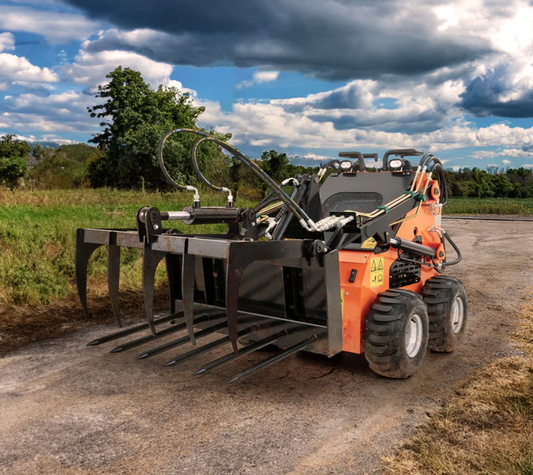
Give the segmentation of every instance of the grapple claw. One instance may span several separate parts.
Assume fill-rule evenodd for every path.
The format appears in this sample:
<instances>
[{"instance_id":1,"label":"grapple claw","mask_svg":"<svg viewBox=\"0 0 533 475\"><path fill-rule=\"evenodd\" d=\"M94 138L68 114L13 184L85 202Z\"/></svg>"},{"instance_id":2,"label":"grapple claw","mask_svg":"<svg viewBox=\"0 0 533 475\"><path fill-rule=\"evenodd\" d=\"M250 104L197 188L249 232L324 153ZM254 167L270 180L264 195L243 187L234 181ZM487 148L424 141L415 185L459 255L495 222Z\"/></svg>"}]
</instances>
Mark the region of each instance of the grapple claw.
<instances>
[{"instance_id":1,"label":"grapple claw","mask_svg":"<svg viewBox=\"0 0 533 475\"><path fill-rule=\"evenodd\" d=\"M147 243L145 243L143 255L142 280L143 295L145 310L149 326L154 336L156 335L156 331L154 323L153 305L154 295L155 275L159 262L165 257L166 253L161 251L155 251L151 249Z\"/></svg>"},{"instance_id":2,"label":"grapple claw","mask_svg":"<svg viewBox=\"0 0 533 475\"><path fill-rule=\"evenodd\" d=\"M120 262L120 247L113 245L108 245L108 252L107 269L108 275L108 290L113 312L119 327L123 327L120 316L119 297Z\"/></svg>"},{"instance_id":3,"label":"grapple claw","mask_svg":"<svg viewBox=\"0 0 533 475\"><path fill-rule=\"evenodd\" d=\"M194 346L196 343L193 322L194 297L195 275L195 256L185 253L183 256L182 283L182 295L183 309L189 337Z\"/></svg>"},{"instance_id":4,"label":"grapple claw","mask_svg":"<svg viewBox=\"0 0 533 475\"><path fill-rule=\"evenodd\" d=\"M86 319L89 319L87 304L87 270L88 262L91 256L96 249L102 244L84 242L85 229L78 229L76 235L75 264L76 283L81 305Z\"/></svg>"}]
</instances>

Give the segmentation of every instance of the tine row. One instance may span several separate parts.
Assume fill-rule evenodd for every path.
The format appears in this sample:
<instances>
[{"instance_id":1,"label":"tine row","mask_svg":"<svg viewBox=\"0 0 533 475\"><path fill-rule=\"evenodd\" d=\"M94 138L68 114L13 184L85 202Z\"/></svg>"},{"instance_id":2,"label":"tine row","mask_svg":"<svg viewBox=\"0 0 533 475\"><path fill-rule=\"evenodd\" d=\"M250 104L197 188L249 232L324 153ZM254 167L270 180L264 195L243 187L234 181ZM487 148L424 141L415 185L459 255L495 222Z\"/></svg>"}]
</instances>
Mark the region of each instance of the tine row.
<instances>
[{"instance_id":1,"label":"tine row","mask_svg":"<svg viewBox=\"0 0 533 475\"><path fill-rule=\"evenodd\" d=\"M231 362L236 359L261 349L278 341L283 338L310 329L305 325L288 325L271 335L262 339L243 346L237 355L234 351L206 364L196 371L194 375L206 374ZM228 384L240 381L306 348L324 336L326 331L317 329L317 333L310 335L307 331L295 344L252 366L240 372L228 380ZM157 332L155 336L151 334L132 340L113 349L111 353L121 352L158 339L176 332L187 330L187 324L182 312L154 320L154 326L167 322L171 322L171 326ZM231 336L227 335L175 357L164 363L165 367L174 366L185 362L231 342ZM228 324L224 314L214 314L212 315L200 315L193 319L194 324L213 322L213 324L194 333L194 337L198 340L216 332L227 329ZM262 329L269 328L273 330L278 326L287 324L279 321L259 322L256 317L246 317L238 322L240 329L236 336L240 338ZM187 335L140 354L135 359L145 359L191 342L191 338ZM150 328L147 322L100 338L90 342L90 345L97 345L117 339Z\"/></svg>"}]
</instances>

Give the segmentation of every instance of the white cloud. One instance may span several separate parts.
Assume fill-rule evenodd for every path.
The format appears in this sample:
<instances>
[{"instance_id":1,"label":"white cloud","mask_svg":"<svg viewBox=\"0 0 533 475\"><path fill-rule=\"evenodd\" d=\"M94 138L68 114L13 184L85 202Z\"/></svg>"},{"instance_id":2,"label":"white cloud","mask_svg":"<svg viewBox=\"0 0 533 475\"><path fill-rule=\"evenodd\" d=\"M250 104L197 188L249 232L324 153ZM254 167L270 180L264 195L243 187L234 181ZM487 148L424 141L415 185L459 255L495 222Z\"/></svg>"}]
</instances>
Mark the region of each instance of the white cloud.
<instances>
[{"instance_id":1,"label":"white cloud","mask_svg":"<svg viewBox=\"0 0 533 475\"><path fill-rule=\"evenodd\" d=\"M25 58L12 54L2 52L5 50L15 50L15 45L14 36L10 33L0 34L0 90L8 90L11 84L20 83L27 84L33 87L43 83L54 83L59 81L57 74L48 68L41 68L32 64Z\"/></svg>"},{"instance_id":2,"label":"white cloud","mask_svg":"<svg viewBox=\"0 0 533 475\"><path fill-rule=\"evenodd\" d=\"M74 63L63 67L63 72L73 84L77 84L93 86L108 82L105 76L119 65L140 71L145 81L155 86L165 83L169 84L170 78L173 68L171 64L157 62L135 53L123 51L105 51L97 53L91 53L81 50L76 58Z\"/></svg>"},{"instance_id":3,"label":"white cloud","mask_svg":"<svg viewBox=\"0 0 533 475\"><path fill-rule=\"evenodd\" d=\"M472 154L472 158L476 159L480 159L500 157L523 158L533 158L533 150L526 150L514 148L506 149L501 149L496 150L483 150L477 151ZM508 160L503 160L501 163L508 164L512 163ZM531 131L533 129L525 129Z\"/></svg>"},{"instance_id":4,"label":"white cloud","mask_svg":"<svg viewBox=\"0 0 533 475\"><path fill-rule=\"evenodd\" d=\"M242 81L234 86L239 89L251 87L258 84L262 84L275 81L279 78L279 71L257 71L253 73L253 79L251 80Z\"/></svg>"},{"instance_id":5,"label":"white cloud","mask_svg":"<svg viewBox=\"0 0 533 475\"><path fill-rule=\"evenodd\" d=\"M92 21L83 16L78 14L47 11L24 7L0 5L0 30L29 32L38 34L44 36L51 44L64 44L74 39L81 40L85 39L99 29L101 23Z\"/></svg>"},{"instance_id":6,"label":"white cloud","mask_svg":"<svg viewBox=\"0 0 533 475\"><path fill-rule=\"evenodd\" d=\"M7 32L8 33L1 33L0 36L0 52L4 51L5 50L14 50L15 48L15 39L13 35L11 33Z\"/></svg>"},{"instance_id":7,"label":"white cloud","mask_svg":"<svg viewBox=\"0 0 533 475\"><path fill-rule=\"evenodd\" d=\"M507 165L511 164L511 161L507 159L506 159L502 161L502 164Z\"/></svg>"}]
</instances>

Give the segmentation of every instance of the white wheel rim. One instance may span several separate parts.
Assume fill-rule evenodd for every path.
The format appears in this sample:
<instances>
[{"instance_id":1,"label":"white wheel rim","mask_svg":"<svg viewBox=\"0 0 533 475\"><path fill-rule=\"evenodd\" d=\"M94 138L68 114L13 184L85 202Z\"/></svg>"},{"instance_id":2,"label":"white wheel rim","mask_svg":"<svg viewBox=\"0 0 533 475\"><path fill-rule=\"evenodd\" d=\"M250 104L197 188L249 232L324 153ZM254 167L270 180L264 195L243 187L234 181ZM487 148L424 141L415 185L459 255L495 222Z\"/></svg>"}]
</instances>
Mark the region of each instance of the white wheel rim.
<instances>
[{"instance_id":1,"label":"white wheel rim","mask_svg":"<svg viewBox=\"0 0 533 475\"><path fill-rule=\"evenodd\" d=\"M422 344L423 330L422 318L417 314L413 314L407 323L406 331L405 336L405 341L406 353L410 358L414 358L419 352Z\"/></svg>"},{"instance_id":2,"label":"white wheel rim","mask_svg":"<svg viewBox=\"0 0 533 475\"><path fill-rule=\"evenodd\" d=\"M452 307L451 315L452 325L452 329L454 333L459 333L462 327L464 319L464 304L463 299L459 296L457 296L454 301Z\"/></svg>"}]
</instances>

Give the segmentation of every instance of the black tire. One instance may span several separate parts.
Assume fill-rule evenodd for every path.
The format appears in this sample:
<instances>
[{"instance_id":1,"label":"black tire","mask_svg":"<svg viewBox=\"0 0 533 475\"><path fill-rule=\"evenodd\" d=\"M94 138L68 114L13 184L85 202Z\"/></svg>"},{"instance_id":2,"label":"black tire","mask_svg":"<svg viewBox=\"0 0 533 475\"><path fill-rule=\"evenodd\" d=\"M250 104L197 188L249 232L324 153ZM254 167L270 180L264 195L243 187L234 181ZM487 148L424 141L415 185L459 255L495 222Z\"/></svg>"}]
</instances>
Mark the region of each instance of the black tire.
<instances>
[{"instance_id":1,"label":"black tire","mask_svg":"<svg viewBox=\"0 0 533 475\"><path fill-rule=\"evenodd\" d=\"M436 276L426 282L421 293L427 306L430 325L429 330L430 335L428 347L433 351L440 352L452 352L457 348L461 341L465 331L467 320L467 300L466 291L461 281L454 278L443 276ZM454 310L462 311L453 306L457 299L461 300L454 305L462 307L463 318L458 318Z\"/></svg>"},{"instance_id":2,"label":"black tire","mask_svg":"<svg viewBox=\"0 0 533 475\"><path fill-rule=\"evenodd\" d=\"M420 295L410 291L398 289L390 289L378 295L366 318L364 339L365 351L365 356L373 371L383 376L390 378L405 379L412 375L420 366L427 349L429 333L429 321L426 307ZM415 319L420 338L418 350L415 346L416 353L409 354L406 338L411 319Z\"/></svg>"}]
</instances>

